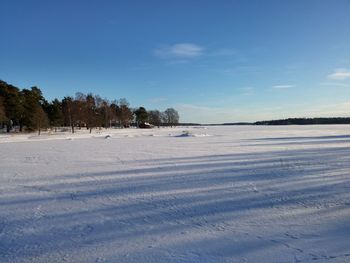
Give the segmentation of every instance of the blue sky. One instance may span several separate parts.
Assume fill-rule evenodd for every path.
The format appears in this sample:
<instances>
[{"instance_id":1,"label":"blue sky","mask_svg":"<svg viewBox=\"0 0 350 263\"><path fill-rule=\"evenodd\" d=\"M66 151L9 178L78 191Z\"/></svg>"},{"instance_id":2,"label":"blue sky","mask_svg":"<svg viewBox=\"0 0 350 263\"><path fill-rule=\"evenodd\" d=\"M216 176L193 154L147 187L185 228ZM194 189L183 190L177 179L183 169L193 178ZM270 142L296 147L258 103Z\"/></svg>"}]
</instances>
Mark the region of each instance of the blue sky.
<instances>
[{"instance_id":1,"label":"blue sky","mask_svg":"<svg viewBox=\"0 0 350 263\"><path fill-rule=\"evenodd\" d=\"M144 106L148 109L163 110L168 107L175 107L180 113L181 121L188 122L214 123L258 120L293 117L350 116L350 0L233 0L229 1L153 0L98 1L78 0L73 1L1 0L0 5L0 79L23 88L38 85L48 99L73 95L76 91L96 93L110 99L127 98L132 106Z\"/></svg>"}]
</instances>

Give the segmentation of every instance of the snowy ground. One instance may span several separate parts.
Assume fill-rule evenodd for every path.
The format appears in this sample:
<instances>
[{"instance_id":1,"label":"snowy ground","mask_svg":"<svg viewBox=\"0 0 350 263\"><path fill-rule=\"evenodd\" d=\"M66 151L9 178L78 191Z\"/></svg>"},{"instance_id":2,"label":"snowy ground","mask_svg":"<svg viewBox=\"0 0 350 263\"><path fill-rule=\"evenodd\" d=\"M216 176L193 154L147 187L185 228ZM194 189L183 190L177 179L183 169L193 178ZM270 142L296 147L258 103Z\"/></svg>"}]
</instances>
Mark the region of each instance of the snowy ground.
<instances>
[{"instance_id":1,"label":"snowy ground","mask_svg":"<svg viewBox=\"0 0 350 263\"><path fill-rule=\"evenodd\" d=\"M350 262L350 126L297 126L271 127L238 126L232 127L169 128L148 130L127 129L123 130L109 130L101 133L47 134L39 137L33 134L11 136L0 135L0 262L242 262Z\"/></svg>"}]
</instances>

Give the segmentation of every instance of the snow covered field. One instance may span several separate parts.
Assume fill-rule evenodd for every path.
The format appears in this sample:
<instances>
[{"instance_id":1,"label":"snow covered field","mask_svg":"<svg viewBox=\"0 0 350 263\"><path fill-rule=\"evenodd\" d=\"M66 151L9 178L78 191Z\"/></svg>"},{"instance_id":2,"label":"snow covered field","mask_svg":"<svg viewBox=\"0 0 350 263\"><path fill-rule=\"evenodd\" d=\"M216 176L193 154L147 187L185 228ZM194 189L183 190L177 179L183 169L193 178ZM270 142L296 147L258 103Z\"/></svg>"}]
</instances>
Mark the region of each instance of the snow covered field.
<instances>
[{"instance_id":1,"label":"snow covered field","mask_svg":"<svg viewBox=\"0 0 350 263\"><path fill-rule=\"evenodd\" d=\"M189 127L142 130L135 129L111 130L90 134L86 133L49 135L0 135L0 262L237 262L350 262L350 126L286 126L282 127L236 126L232 127Z\"/></svg>"}]
</instances>

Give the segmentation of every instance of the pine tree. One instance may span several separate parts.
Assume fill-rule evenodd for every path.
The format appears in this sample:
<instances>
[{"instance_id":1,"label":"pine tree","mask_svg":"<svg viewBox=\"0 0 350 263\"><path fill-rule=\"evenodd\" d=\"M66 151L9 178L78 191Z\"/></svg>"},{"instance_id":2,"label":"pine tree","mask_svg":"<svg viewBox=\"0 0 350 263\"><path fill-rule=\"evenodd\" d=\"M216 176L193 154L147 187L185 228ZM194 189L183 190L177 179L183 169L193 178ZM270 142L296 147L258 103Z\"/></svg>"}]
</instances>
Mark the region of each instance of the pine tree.
<instances>
[{"instance_id":1,"label":"pine tree","mask_svg":"<svg viewBox=\"0 0 350 263\"><path fill-rule=\"evenodd\" d=\"M19 89L16 87L5 82L0 80L0 95L3 99L3 105L6 118L5 123L7 128L7 132L10 132L13 126L16 125L20 125L21 128L22 126L21 121L23 117L23 113L24 111L22 103L22 97Z\"/></svg>"},{"instance_id":2,"label":"pine tree","mask_svg":"<svg viewBox=\"0 0 350 263\"><path fill-rule=\"evenodd\" d=\"M43 107L47 114L49 119L49 122L50 126L55 128L55 132L56 131L56 127L62 127L64 124L64 117L62 108L62 104L58 99L54 99L51 103L48 103Z\"/></svg>"},{"instance_id":3,"label":"pine tree","mask_svg":"<svg viewBox=\"0 0 350 263\"><path fill-rule=\"evenodd\" d=\"M0 96L0 124L4 123L6 120L7 119L5 113L4 101L3 97Z\"/></svg>"},{"instance_id":4,"label":"pine tree","mask_svg":"<svg viewBox=\"0 0 350 263\"><path fill-rule=\"evenodd\" d=\"M43 120L46 113L43 111L42 106L44 103L44 99L42 95L42 93L40 89L36 87L32 87L30 90L26 89L22 89L23 101L24 113L22 121L22 123L26 128L29 131L33 131L37 129L38 127L38 119Z\"/></svg>"},{"instance_id":5,"label":"pine tree","mask_svg":"<svg viewBox=\"0 0 350 263\"><path fill-rule=\"evenodd\" d=\"M148 121L148 114L145 108L144 107L140 107L136 110L135 111L136 121L138 125L143 124Z\"/></svg>"}]
</instances>

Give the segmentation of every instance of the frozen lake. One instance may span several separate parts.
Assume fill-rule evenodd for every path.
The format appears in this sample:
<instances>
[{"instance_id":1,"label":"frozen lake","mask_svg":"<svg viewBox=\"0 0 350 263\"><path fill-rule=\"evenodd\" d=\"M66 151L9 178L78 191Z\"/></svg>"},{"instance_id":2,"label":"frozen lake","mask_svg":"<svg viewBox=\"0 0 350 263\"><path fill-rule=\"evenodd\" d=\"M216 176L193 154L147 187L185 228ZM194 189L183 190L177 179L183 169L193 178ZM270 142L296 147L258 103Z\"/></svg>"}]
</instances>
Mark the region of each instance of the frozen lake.
<instances>
[{"instance_id":1,"label":"frozen lake","mask_svg":"<svg viewBox=\"0 0 350 263\"><path fill-rule=\"evenodd\" d=\"M350 262L350 126L335 125L331 126L274 126L186 127L145 130L136 129L108 130L91 134L81 131L76 134L45 134L39 137L34 134L10 136L0 134L0 262L195 262Z\"/></svg>"}]
</instances>

